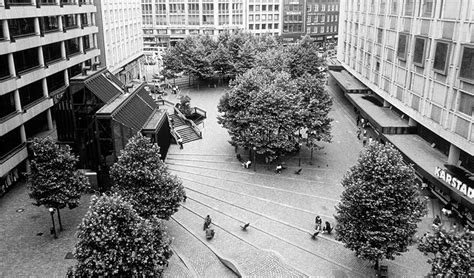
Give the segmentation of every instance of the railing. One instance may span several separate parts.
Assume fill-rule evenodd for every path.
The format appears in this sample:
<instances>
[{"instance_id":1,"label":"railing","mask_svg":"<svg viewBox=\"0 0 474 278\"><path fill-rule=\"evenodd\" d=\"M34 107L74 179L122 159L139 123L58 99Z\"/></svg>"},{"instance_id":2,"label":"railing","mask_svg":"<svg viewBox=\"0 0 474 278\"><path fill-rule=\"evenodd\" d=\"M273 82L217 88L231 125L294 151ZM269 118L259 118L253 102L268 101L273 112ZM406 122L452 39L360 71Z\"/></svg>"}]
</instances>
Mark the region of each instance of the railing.
<instances>
[{"instance_id":1,"label":"railing","mask_svg":"<svg viewBox=\"0 0 474 278\"><path fill-rule=\"evenodd\" d=\"M198 114L204 117L205 118L207 118L207 113L206 111L202 109L197 107L193 107L192 109L194 114L195 113Z\"/></svg>"},{"instance_id":2,"label":"railing","mask_svg":"<svg viewBox=\"0 0 474 278\"><path fill-rule=\"evenodd\" d=\"M180 138L182 139L180 135L176 132L173 126L171 128L171 134L177 144L179 142L178 139ZM170 122L170 118L168 114L167 113L168 121L169 122Z\"/></svg>"},{"instance_id":3,"label":"railing","mask_svg":"<svg viewBox=\"0 0 474 278\"><path fill-rule=\"evenodd\" d=\"M176 114L186 123L192 127L194 131L198 134L201 139L202 137L202 133L199 129L194 122L186 118L179 110L175 105L173 108Z\"/></svg>"}]
</instances>

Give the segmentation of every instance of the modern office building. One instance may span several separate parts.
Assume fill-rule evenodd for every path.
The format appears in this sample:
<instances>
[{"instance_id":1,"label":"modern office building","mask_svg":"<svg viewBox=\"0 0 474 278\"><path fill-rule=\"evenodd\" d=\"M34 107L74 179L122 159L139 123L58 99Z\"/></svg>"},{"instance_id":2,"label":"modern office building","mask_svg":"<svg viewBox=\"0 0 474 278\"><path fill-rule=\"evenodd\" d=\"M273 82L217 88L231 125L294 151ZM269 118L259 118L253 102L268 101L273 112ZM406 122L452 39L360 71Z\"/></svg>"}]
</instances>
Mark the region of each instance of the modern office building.
<instances>
[{"instance_id":1,"label":"modern office building","mask_svg":"<svg viewBox=\"0 0 474 278\"><path fill-rule=\"evenodd\" d=\"M125 0L121 1L109 0L96 0L95 3L97 7L97 25L99 29L98 42L101 51L100 66L105 67L125 84L129 84L132 80L141 78L143 70L143 46L141 0Z\"/></svg>"},{"instance_id":2,"label":"modern office building","mask_svg":"<svg viewBox=\"0 0 474 278\"><path fill-rule=\"evenodd\" d=\"M244 0L239 0L230 2L227 0L205 0L201 1L191 0L180 0L176 1L164 0L150 1L152 0L142 0L143 32L143 44L145 55L151 56L158 53L160 49L163 49L179 40L184 39L187 35L200 34L216 35L225 30L245 29L244 14L245 4Z\"/></svg>"},{"instance_id":3,"label":"modern office building","mask_svg":"<svg viewBox=\"0 0 474 278\"><path fill-rule=\"evenodd\" d=\"M326 45L328 43L333 43L337 41L338 33L339 11L339 0L306 0L306 5L305 26L306 34L310 36L315 41L322 46Z\"/></svg>"},{"instance_id":4,"label":"modern office building","mask_svg":"<svg viewBox=\"0 0 474 278\"><path fill-rule=\"evenodd\" d=\"M81 73L84 66L93 66L100 52L97 46L97 35L98 29L95 23L96 8L91 0L0 0L0 194L6 190L18 177L25 169L27 154L26 144L28 139L54 129L54 107L68 85L71 77Z\"/></svg>"},{"instance_id":5,"label":"modern office building","mask_svg":"<svg viewBox=\"0 0 474 278\"><path fill-rule=\"evenodd\" d=\"M282 14L283 12L281 8L283 2L279 0L270 0L266 1L254 0L248 0L247 3L246 15L247 21L246 27L245 29L252 33L256 34L260 34L281 35L281 28Z\"/></svg>"},{"instance_id":6,"label":"modern office building","mask_svg":"<svg viewBox=\"0 0 474 278\"><path fill-rule=\"evenodd\" d=\"M284 41L290 43L295 42L305 35L305 0L283 0L282 28L282 37Z\"/></svg>"},{"instance_id":7,"label":"modern office building","mask_svg":"<svg viewBox=\"0 0 474 278\"><path fill-rule=\"evenodd\" d=\"M342 72L331 72L347 96L373 128L374 134L379 140L391 142L403 153L407 161L413 164L420 179L444 203L452 202L455 210L469 216L472 225L474 206L474 23L474 1L451 0L447 1L423 0L343 0L340 7L338 58L343 68Z\"/></svg>"}]
</instances>

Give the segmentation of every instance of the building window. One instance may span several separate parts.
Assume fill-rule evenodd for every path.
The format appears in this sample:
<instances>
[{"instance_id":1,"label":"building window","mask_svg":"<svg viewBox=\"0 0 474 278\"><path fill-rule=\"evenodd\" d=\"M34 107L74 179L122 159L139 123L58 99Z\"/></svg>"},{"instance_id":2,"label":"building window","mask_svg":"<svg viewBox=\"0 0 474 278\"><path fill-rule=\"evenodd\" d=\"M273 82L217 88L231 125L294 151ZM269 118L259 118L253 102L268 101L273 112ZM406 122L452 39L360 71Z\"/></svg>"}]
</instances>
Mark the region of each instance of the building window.
<instances>
[{"instance_id":1,"label":"building window","mask_svg":"<svg viewBox=\"0 0 474 278\"><path fill-rule=\"evenodd\" d=\"M399 37L397 52L397 57L401 60L405 61L407 56L408 37L408 35L400 32Z\"/></svg>"},{"instance_id":2,"label":"building window","mask_svg":"<svg viewBox=\"0 0 474 278\"><path fill-rule=\"evenodd\" d=\"M16 110L15 104L14 95L13 93L10 93L0 96L0 122L3 117L4 117L14 113Z\"/></svg>"},{"instance_id":3,"label":"building window","mask_svg":"<svg viewBox=\"0 0 474 278\"><path fill-rule=\"evenodd\" d=\"M422 8L422 16L425 17L432 17L433 13L434 4L434 0L424 0Z\"/></svg>"},{"instance_id":4,"label":"building window","mask_svg":"<svg viewBox=\"0 0 474 278\"><path fill-rule=\"evenodd\" d=\"M69 56L79 53L79 38L74 38L65 41L66 51L66 55Z\"/></svg>"},{"instance_id":5,"label":"building window","mask_svg":"<svg viewBox=\"0 0 474 278\"><path fill-rule=\"evenodd\" d=\"M0 136L0 158L2 158L6 156L11 153L22 144L20 132L20 127L18 127L13 130L2 136Z\"/></svg>"},{"instance_id":6,"label":"building window","mask_svg":"<svg viewBox=\"0 0 474 278\"><path fill-rule=\"evenodd\" d=\"M44 34L45 33L57 31L59 30L59 26L58 19L56 16L49 16L45 17L41 17L40 20L41 28Z\"/></svg>"},{"instance_id":7,"label":"building window","mask_svg":"<svg viewBox=\"0 0 474 278\"><path fill-rule=\"evenodd\" d=\"M415 0L406 0L405 5L405 16L413 16L414 12L414 4Z\"/></svg>"},{"instance_id":8,"label":"building window","mask_svg":"<svg viewBox=\"0 0 474 278\"><path fill-rule=\"evenodd\" d=\"M40 4L43 5L56 5L56 0L40 0Z\"/></svg>"},{"instance_id":9,"label":"building window","mask_svg":"<svg viewBox=\"0 0 474 278\"><path fill-rule=\"evenodd\" d=\"M465 79L468 81L473 82L474 80L474 46L471 46L463 45L462 48L461 63L459 76L461 77L459 78Z\"/></svg>"},{"instance_id":10,"label":"building window","mask_svg":"<svg viewBox=\"0 0 474 278\"><path fill-rule=\"evenodd\" d=\"M85 35L87 36L83 36L83 46L84 50L92 49L91 48L90 39L89 35Z\"/></svg>"},{"instance_id":11,"label":"building window","mask_svg":"<svg viewBox=\"0 0 474 278\"><path fill-rule=\"evenodd\" d=\"M64 15L63 18L63 28L66 29L76 28L77 26L77 22L76 15Z\"/></svg>"},{"instance_id":12,"label":"building window","mask_svg":"<svg viewBox=\"0 0 474 278\"><path fill-rule=\"evenodd\" d=\"M472 95L466 94L468 93L459 92L459 100L457 110L458 111L468 116L470 116L474 115L474 96Z\"/></svg>"},{"instance_id":13,"label":"building window","mask_svg":"<svg viewBox=\"0 0 474 278\"><path fill-rule=\"evenodd\" d=\"M0 40L4 40L5 39L3 31L3 24L5 24L3 20L0 20Z\"/></svg>"},{"instance_id":14,"label":"building window","mask_svg":"<svg viewBox=\"0 0 474 278\"><path fill-rule=\"evenodd\" d=\"M415 41L413 58L413 62L415 65L420 67L424 67L424 63L426 55L427 43L427 39L422 37L415 37Z\"/></svg>"},{"instance_id":15,"label":"building window","mask_svg":"<svg viewBox=\"0 0 474 278\"><path fill-rule=\"evenodd\" d=\"M19 89L20 100L23 107L27 106L35 101L44 97L42 83L42 79L23 87Z\"/></svg>"},{"instance_id":16,"label":"building window","mask_svg":"<svg viewBox=\"0 0 474 278\"><path fill-rule=\"evenodd\" d=\"M19 37L34 35L35 35L34 18L21 18L19 19L12 19L8 20L8 24L10 33L10 36L14 38Z\"/></svg>"},{"instance_id":17,"label":"building window","mask_svg":"<svg viewBox=\"0 0 474 278\"><path fill-rule=\"evenodd\" d=\"M17 52L14 53L14 60L16 71L20 73L21 72L29 70L35 68L39 66L38 52L38 48L31 48L29 49Z\"/></svg>"},{"instance_id":18,"label":"building window","mask_svg":"<svg viewBox=\"0 0 474 278\"><path fill-rule=\"evenodd\" d=\"M81 27L89 26L87 14L85 13L81 14L80 13Z\"/></svg>"},{"instance_id":19,"label":"building window","mask_svg":"<svg viewBox=\"0 0 474 278\"><path fill-rule=\"evenodd\" d=\"M46 45L43 46L43 50L44 60L46 64L62 59L61 52L61 42L56 42L58 43L54 43Z\"/></svg>"},{"instance_id":20,"label":"building window","mask_svg":"<svg viewBox=\"0 0 474 278\"><path fill-rule=\"evenodd\" d=\"M56 73L47 77L47 83L49 92L53 92L65 86L64 73L64 71L60 71ZM71 77L73 76L75 75L71 75Z\"/></svg>"},{"instance_id":21,"label":"building window","mask_svg":"<svg viewBox=\"0 0 474 278\"><path fill-rule=\"evenodd\" d=\"M447 71L449 55L450 51L450 42L438 41L437 40L436 45L434 61L433 70L441 74L446 75Z\"/></svg>"},{"instance_id":22,"label":"building window","mask_svg":"<svg viewBox=\"0 0 474 278\"><path fill-rule=\"evenodd\" d=\"M0 55L0 64L2 65L0 68L0 80L5 78L10 77L10 75L8 63L8 54L4 54L6 55Z\"/></svg>"}]
</instances>

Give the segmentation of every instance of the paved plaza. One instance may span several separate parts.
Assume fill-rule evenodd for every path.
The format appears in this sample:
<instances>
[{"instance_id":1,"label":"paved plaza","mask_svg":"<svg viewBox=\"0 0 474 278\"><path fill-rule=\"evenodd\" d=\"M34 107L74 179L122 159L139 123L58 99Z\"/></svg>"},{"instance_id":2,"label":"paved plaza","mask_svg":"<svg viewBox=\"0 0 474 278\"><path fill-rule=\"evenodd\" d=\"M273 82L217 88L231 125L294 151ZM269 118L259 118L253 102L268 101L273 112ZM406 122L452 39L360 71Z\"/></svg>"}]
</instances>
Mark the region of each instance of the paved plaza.
<instances>
[{"instance_id":1,"label":"paved plaza","mask_svg":"<svg viewBox=\"0 0 474 278\"><path fill-rule=\"evenodd\" d=\"M320 215L324 221L334 222L335 206L343 189L340 183L344 174L356 161L363 144L356 139L355 117L351 106L330 81L334 104L331 114L333 121L333 141L314 153L313 162L310 166L310 151L304 147L299 154L282 158L288 167L280 174L274 174L274 165L266 165L262 162L257 163L256 168L244 169L236 158L235 149L228 142L230 138L226 130L217 124L217 103L224 92L224 88L182 90L191 96L191 105L207 110L207 118L201 126L204 139L185 144L183 150L172 144L166 161L171 171L182 179L187 193L187 201L166 225L173 242L174 255L164 277L235 277L239 275L246 277L372 277L376 275L371 264L356 257L331 235L321 235L315 240L311 239L315 216ZM0 277L64 277L67 267L74 264L74 259L65 259L67 253L73 251L75 242L74 231L87 210L89 196L85 196L82 205L74 210L62 210L64 230L56 241L49 233L51 217L45 208L32 206L25 184L20 184L0 199ZM389 277L420 277L428 273L430 267L426 262L426 257L412 246L408 252L392 261L382 261L388 268ZM205 215L211 216L216 236L211 241L206 240L202 226ZM430 205L430 212L420 225L419 235L428 230L436 211ZM248 158L248 150L238 149L244 159ZM246 223L251 223L246 232L240 228ZM295 175L294 171L303 167L301 175ZM168 100L176 102L176 96L170 95Z\"/></svg>"}]
</instances>

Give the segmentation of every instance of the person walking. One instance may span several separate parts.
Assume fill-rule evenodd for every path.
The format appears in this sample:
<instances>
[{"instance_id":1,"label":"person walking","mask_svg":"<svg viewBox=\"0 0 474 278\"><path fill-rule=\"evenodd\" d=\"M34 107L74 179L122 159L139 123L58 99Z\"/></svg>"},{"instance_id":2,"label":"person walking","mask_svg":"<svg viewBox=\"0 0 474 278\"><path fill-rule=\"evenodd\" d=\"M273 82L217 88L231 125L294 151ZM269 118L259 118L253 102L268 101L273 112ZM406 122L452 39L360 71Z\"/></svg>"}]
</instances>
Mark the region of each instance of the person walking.
<instances>
[{"instance_id":1,"label":"person walking","mask_svg":"<svg viewBox=\"0 0 474 278\"><path fill-rule=\"evenodd\" d=\"M360 126L357 131L357 139L360 140L360 137L362 132Z\"/></svg>"},{"instance_id":2,"label":"person walking","mask_svg":"<svg viewBox=\"0 0 474 278\"><path fill-rule=\"evenodd\" d=\"M208 229L212 222L211 217L210 219L210 215L207 215L204 222L203 229L204 230Z\"/></svg>"},{"instance_id":3,"label":"person walking","mask_svg":"<svg viewBox=\"0 0 474 278\"><path fill-rule=\"evenodd\" d=\"M178 140L178 144L180 145L180 149L183 149L183 141L181 137L179 137Z\"/></svg>"},{"instance_id":4,"label":"person walking","mask_svg":"<svg viewBox=\"0 0 474 278\"><path fill-rule=\"evenodd\" d=\"M316 231L319 231L317 232L321 231L322 220L319 215L317 217L316 215L315 222L315 227Z\"/></svg>"}]
</instances>

